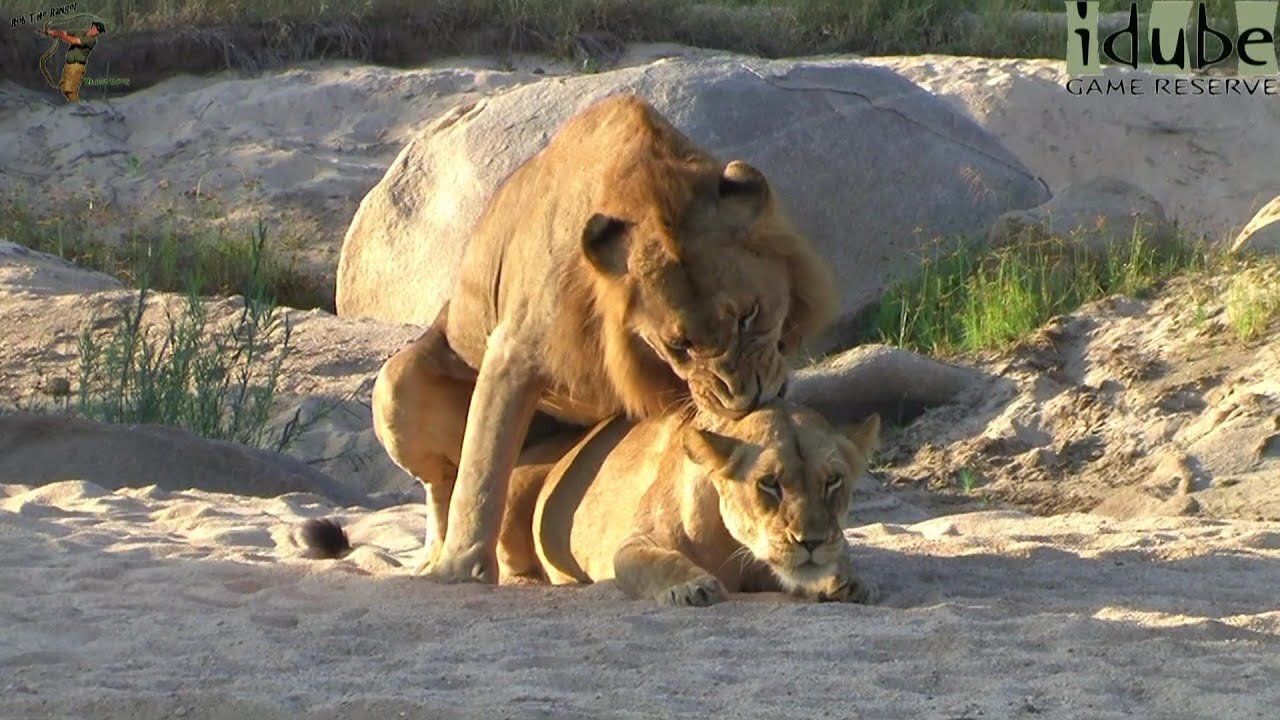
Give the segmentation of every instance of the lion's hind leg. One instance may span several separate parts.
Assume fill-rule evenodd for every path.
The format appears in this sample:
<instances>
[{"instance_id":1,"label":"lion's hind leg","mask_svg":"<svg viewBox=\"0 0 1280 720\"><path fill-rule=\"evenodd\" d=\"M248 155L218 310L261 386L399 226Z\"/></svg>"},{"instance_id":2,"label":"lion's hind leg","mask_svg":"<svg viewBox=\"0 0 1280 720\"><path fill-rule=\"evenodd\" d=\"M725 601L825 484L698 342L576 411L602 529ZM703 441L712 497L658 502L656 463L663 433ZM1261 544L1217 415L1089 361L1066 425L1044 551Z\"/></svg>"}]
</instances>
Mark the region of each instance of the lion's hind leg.
<instances>
[{"instance_id":1,"label":"lion's hind leg","mask_svg":"<svg viewBox=\"0 0 1280 720\"><path fill-rule=\"evenodd\" d=\"M421 477L417 478L423 485L426 492L427 520L423 558L413 571L417 574L424 572L437 559L447 529L448 515L456 478L456 466L439 456L424 460L418 467L425 468L432 466L429 476L431 480L425 480Z\"/></svg>"},{"instance_id":2,"label":"lion's hind leg","mask_svg":"<svg viewBox=\"0 0 1280 720\"><path fill-rule=\"evenodd\" d=\"M419 571L433 561L438 554L447 530L448 516L467 417L476 375L449 346L444 333L447 305L434 324L418 339L396 353L382 365L374 385L372 403L375 434L393 461L424 485L427 493L428 525L425 536L426 554Z\"/></svg>"},{"instance_id":3,"label":"lion's hind leg","mask_svg":"<svg viewBox=\"0 0 1280 720\"><path fill-rule=\"evenodd\" d=\"M726 590L716 577L676 550L661 547L651 539L642 535L635 535L623 543L614 557L614 570L616 581L625 594L634 598L647 598L663 604L682 606L707 606L724 601L727 597Z\"/></svg>"}]
</instances>

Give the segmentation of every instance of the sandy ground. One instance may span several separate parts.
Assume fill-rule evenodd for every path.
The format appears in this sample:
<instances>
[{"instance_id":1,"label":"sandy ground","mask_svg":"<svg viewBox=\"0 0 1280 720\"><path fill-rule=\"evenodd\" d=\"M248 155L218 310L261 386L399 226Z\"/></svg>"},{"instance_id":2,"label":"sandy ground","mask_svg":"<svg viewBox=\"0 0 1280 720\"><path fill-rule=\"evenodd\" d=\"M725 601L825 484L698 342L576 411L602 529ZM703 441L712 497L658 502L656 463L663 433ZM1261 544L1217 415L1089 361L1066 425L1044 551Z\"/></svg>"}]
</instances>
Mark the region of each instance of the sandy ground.
<instances>
[{"instance_id":1,"label":"sandy ground","mask_svg":"<svg viewBox=\"0 0 1280 720\"><path fill-rule=\"evenodd\" d=\"M890 439L880 456L888 489L928 488L923 504L937 508L940 494L953 497L959 510L995 500L1042 514L1090 510L1118 517L1150 515L1190 515L1280 521L1280 345L1280 322L1246 343L1229 328L1231 284L1252 276L1251 288L1280 287L1280 275L1275 264L1232 276L1205 276L1177 279L1150 299L1111 297L1053 319L1017 348L985 358L967 358L964 363L988 372L989 381L975 387L968 397L930 411ZM971 471L970 488L962 488L961 470Z\"/></svg>"},{"instance_id":2,"label":"sandy ground","mask_svg":"<svg viewBox=\"0 0 1280 720\"><path fill-rule=\"evenodd\" d=\"M1280 373L1274 333L1250 344L1234 344L1225 330L1220 285L1204 283L1147 301L1102 303L1056 321L1026 348L981 362L993 383L968 401L932 412L888 445L851 518L849 537L885 598L875 607L797 605L761 598L704 610L673 611L625 600L609 584L581 589L437 587L408 576L426 524L420 503L378 511L337 509L309 494L263 499L143 488L109 492L73 479L41 488L0 484L0 718L169 718L606 717L1093 718L1273 718L1279 703L1280 490ZM168 207L189 215L261 209L315 224L302 251L320 271L331 271L350 212L416 126L463 96L537 79L529 66L508 70L471 61L413 71L340 65L307 66L261 78L177 78L111 103L110 109L56 107L40 97L0 86L0 191L23 185L63 210L52 188L71 166L95 189L102 226L117 229L126 217ZM1155 126L1131 106L1051 94L1060 66L1033 62L937 58L881 59L967 109L1056 187L1089 174L1115 174L1147 187L1181 220L1215 232L1246 222L1253 207L1280 192L1271 159L1280 154L1275 103L1160 106ZM377 491L413 488L382 454L370 430L367 389L380 361L417 333L415 328L344 322L321 312L295 312L297 353L286 366L284 414L342 399L290 452L343 480ZM27 256L0 243L0 403L39 401L54 378L73 377L75 334L131 294L106 277ZM302 519L335 513L350 526L358 550L342 561L305 560L294 536ZM1044 512L1088 509L1109 501L1113 516L1070 514L1039 518L1003 510L934 517L1007 502ZM980 488L960 493L954 473L963 466L979 472ZM234 301L213 299L213 315L233 313Z\"/></svg>"},{"instance_id":3,"label":"sandy ground","mask_svg":"<svg viewBox=\"0 0 1280 720\"><path fill-rule=\"evenodd\" d=\"M847 531L866 574L882 585L884 600L875 607L793 604L770 598L700 609L665 609L626 599L609 583L583 588L435 586L408 575L425 521L416 507L370 512L336 510L314 496L294 494L268 500L144 488L113 493L75 480L40 488L0 487L0 717L191 718L616 717L1101 718L1266 718L1280 705L1280 611L1280 524L1174 519L1120 522L1082 514L1039 519L1008 512L973 513L910 525L869 524ZM343 519L359 548L343 561L304 560L294 536L302 519L332 513Z\"/></svg>"}]
</instances>

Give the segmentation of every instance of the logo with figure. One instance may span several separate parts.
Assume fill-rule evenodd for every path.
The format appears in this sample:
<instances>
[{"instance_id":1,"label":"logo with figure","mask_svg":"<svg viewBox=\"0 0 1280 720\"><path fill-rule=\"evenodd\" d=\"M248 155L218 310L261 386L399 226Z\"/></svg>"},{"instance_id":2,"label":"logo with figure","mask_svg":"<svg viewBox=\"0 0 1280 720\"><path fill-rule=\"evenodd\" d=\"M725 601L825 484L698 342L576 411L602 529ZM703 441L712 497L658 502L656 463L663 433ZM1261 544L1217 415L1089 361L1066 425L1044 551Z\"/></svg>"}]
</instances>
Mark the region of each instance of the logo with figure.
<instances>
[{"instance_id":1,"label":"logo with figure","mask_svg":"<svg viewBox=\"0 0 1280 720\"><path fill-rule=\"evenodd\" d=\"M99 20L92 20L84 30L73 32L47 27L40 32L54 39L54 44L41 58L40 64L42 72L52 86L52 80L46 68L46 63L61 44L65 43L67 47L58 88L69 102L78 102L80 98L80 89L84 79L90 55L96 47L99 37L107 32L106 24Z\"/></svg>"}]
</instances>

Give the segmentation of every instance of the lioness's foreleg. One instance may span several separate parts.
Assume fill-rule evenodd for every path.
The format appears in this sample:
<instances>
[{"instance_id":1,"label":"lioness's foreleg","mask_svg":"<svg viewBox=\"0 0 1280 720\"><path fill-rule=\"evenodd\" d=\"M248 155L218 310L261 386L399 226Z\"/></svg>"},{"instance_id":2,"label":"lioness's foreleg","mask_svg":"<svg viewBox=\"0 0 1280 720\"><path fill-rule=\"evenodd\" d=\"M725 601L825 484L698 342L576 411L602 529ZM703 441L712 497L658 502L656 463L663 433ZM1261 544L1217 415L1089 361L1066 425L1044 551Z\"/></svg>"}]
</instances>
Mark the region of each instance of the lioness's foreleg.
<instances>
[{"instance_id":1,"label":"lioness's foreleg","mask_svg":"<svg viewBox=\"0 0 1280 720\"><path fill-rule=\"evenodd\" d=\"M447 304L435 321L422 336L395 354L382 365L373 387L372 406L375 433L393 462L424 484L427 494L428 524L425 539L427 553L424 565L438 554L446 531L448 514L469 406L476 375L454 352L445 338L444 328L447 318Z\"/></svg>"},{"instance_id":2,"label":"lioness's foreleg","mask_svg":"<svg viewBox=\"0 0 1280 720\"><path fill-rule=\"evenodd\" d=\"M648 598L663 604L686 606L707 606L726 600L727 593L718 579L680 552L660 546L645 536L633 536L621 545L614 557L614 574L619 587L631 598Z\"/></svg>"},{"instance_id":3,"label":"lioness's foreleg","mask_svg":"<svg viewBox=\"0 0 1280 720\"><path fill-rule=\"evenodd\" d=\"M444 582L474 581L496 583L499 578L496 549L511 473L528 431L543 389L535 364L527 349L537 345L511 335L509 330L500 325L489 337L468 411L444 543L427 573L432 580Z\"/></svg>"}]
</instances>

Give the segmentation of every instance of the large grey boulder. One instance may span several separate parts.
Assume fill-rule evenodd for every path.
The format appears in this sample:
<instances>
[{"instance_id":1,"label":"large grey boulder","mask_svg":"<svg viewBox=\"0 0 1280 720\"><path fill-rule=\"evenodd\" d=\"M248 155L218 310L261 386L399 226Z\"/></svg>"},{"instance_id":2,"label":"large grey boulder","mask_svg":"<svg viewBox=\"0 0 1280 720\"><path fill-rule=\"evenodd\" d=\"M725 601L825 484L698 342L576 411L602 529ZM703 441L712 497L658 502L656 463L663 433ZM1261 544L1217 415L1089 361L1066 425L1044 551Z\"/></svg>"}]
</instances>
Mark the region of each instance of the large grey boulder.
<instances>
[{"instance_id":1,"label":"large grey boulder","mask_svg":"<svg viewBox=\"0 0 1280 720\"><path fill-rule=\"evenodd\" d=\"M928 409L954 402L964 393L991 387L991 383L1006 382L979 370L943 362L900 348L876 344L867 344L853 348L797 371L790 383L789 399L817 410L833 423L843 425L856 421L873 412L894 423L903 424Z\"/></svg>"},{"instance_id":2,"label":"large grey boulder","mask_svg":"<svg viewBox=\"0 0 1280 720\"><path fill-rule=\"evenodd\" d=\"M998 140L944 102L893 71L846 58L774 61L739 58L671 60L594 75L549 79L458 107L423 130L399 155L379 184L364 198L345 237L337 277L338 314L420 324L429 322L452 291L455 271L473 225L492 192L516 166L542 147L567 117L602 97L623 92L639 93L695 141L724 159L745 159L765 172L792 218L832 263L841 282L843 320L875 301L889 282L913 273L938 238L984 238L994 219L1006 211L1037 206L1049 198L1048 190ZM827 349L841 344L839 325Z\"/></svg>"},{"instance_id":3,"label":"large grey boulder","mask_svg":"<svg viewBox=\"0 0 1280 720\"><path fill-rule=\"evenodd\" d=\"M1174 241L1176 232L1174 224L1167 219L1162 205L1151 195L1132 183L1116 178L1103 176L1067 185L1044 204L1027 210L1013 210L999 217L993 225L988 238L989 246L1001 247L1024 242L1043 242L1056 237L1086 255L1099 258L1107 256L1115 248L1128 248L1138 240L1149 246L1165 246Z\"/></svg>"}]
</instances>

